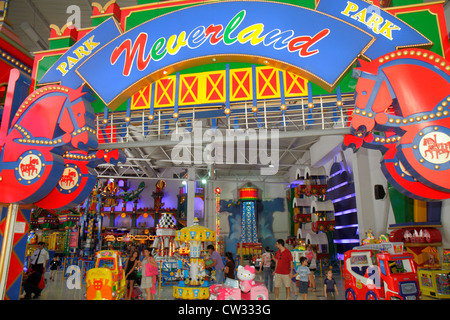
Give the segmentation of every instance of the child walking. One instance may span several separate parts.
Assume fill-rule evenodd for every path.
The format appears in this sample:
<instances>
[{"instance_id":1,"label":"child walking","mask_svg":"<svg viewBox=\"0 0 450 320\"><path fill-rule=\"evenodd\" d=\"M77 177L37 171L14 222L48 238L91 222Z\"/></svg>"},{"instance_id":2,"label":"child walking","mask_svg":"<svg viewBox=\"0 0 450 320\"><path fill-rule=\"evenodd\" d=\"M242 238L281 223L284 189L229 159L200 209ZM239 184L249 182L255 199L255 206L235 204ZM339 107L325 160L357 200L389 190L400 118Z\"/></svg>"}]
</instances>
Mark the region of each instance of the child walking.
<instances>
[{"instance_id":1,"label":"child walking","mask_svg":"<svg viewBox=\"0 0 450 320\"><path fill-rule=\"evenodd\" d=\"M308 280L310 272L310 270L307 265L308 261L306 257L301 257L300 260L300 265L296 270L296 274L293 275L298 277L297 278L299 283L299 293L303 296L303 300L307 300L308 288Z\"/></svg>"},{"instance_id":2,"label":"child walking","mask_svg":"<svg viewBox=\"0 0 450 320\"><path fill-rule=\"evenodd\" d=\"M337 294L338 296L338 291L337 287L336 282L332 276L332 271L331 269L326 271L326 277L324 280L324 295L325 299L330 300L336 300Z\"/></svg>"},{"instance_id":3,"label":"child walking","mask_svg":"<svg viewBox=\"0 0 450 320\"><path fill-rule=\"evenodd\" d=\"M50 280L55 281L55 280L57 273L58 268L60 265L61 264L57 256L54 256L51 262L50 263Z\"/></svg>"}]
</instances>

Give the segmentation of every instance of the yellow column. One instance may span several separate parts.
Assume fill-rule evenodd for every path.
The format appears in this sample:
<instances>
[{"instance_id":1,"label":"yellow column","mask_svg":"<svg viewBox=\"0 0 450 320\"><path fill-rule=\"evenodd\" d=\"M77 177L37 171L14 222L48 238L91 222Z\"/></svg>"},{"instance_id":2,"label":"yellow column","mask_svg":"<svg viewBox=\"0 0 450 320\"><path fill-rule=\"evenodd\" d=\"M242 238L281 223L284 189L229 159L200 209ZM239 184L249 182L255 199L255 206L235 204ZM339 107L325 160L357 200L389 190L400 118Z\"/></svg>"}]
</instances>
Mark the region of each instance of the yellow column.
<instances>
[{"instance_id":1,"label":"yellow column","mask_svg":"<svg viewBox=\"0 0 450 320\"><path fill-rule=\"evenodd\" d=\"M420 200L418 200L414 199L414 206L413 204L414 212L414 222L427 222L427 202Z\"/></svg>"},{"instance_id":2,"label":"yellow column","mask_svg":"<svg viewBox=\"0 0 450 320\"><path fill-rule=\"evenodd\" d=\"M9 204L8 208L3 239L0 258L0 300L4 300L6 292L6 285L9 269L11 254L13 246L14 229L16 221L19 205L15 203L13 204Z\"/></svg>"}]
</instances>

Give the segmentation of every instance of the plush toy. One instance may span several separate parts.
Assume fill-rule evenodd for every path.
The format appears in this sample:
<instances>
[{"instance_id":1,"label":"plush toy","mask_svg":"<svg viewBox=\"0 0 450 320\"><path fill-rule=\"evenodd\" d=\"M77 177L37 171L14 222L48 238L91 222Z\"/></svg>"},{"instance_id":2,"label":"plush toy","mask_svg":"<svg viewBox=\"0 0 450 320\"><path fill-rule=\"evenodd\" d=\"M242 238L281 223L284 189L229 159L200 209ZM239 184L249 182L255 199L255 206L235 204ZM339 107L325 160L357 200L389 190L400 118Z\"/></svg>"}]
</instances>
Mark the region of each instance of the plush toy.
<instances>
[{"instance_id":1,"label":"plush toy","mask_svg":"<svg viewBox=\"0 0 450 320\"><path fill-rule=\"evenodd\" d=\"M255 281L254 280L256 274L255 271L255 267L246 265L245 267L239 266L237 272L237 277L239 281L240 279L240 287L241 291L245 293L250 291L252 287L256 285Z\"/></svg>"},{"instance_id":2,"label":"plush toy","mask_svg":"<svg viewBox=\"0 0 450 320\"><path fill-rule=\"evenodd\" d=\"M34 232L36 231L30 231L29 235L27 239L27 243L32 245L37 243L38 239L38 235Z\"/></svg>"}]
</instances>

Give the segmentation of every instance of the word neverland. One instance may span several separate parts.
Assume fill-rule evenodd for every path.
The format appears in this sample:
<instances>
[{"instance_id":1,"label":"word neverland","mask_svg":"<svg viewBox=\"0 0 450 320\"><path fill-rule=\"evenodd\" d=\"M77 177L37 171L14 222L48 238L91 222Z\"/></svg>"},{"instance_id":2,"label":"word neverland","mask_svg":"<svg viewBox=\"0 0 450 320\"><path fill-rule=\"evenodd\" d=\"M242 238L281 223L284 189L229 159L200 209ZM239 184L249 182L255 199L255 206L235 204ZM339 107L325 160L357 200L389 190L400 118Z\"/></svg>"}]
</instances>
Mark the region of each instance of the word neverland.
<instances>
[{"instance_id":1,"label":"word neverland","mask_svg":"<svg viewBox=\"0 0 450 320\"><path fill-rule=\"evenodd\" d=\"M110 59L112 66L116 63L121 55L125 52L125 59L123 73L124 76L128 76L131 72L132 64L135 60L138 70L143 71L147 67L151 60L158 61L164 58L167 54L176 55L182 47L187 47L190 49L195 49L199 47L208 40L211 45L215 45L221 41L226 45L232 45L237 42L244 44L249 42L254 46L260 44L267 46L273 46L274 49L279 50L285 49L292 53L298 51L300 57L306 57L317 54L319 50L312 47L329 34L330 30L325 28L314 35L304 35L293 37L295 31L291 30L282 31L275 29L263 34L265 24L259 23L248 26L238 32L236 31L243 22L246 15L246 10L242 10L234 16L225 27L220 24L216 25L212 24L207 27L201 26L196 27L187 35L186 31L182 31L177 35L172 35L168 39L161 37L152 44L150 51L146 57L144 57L144 49L147 44L148 34L144 32L140 33L134 43L129 39L124 40L113 52ZM237 35L231 35L234 31Z\"/></svg>"}]
</instances>

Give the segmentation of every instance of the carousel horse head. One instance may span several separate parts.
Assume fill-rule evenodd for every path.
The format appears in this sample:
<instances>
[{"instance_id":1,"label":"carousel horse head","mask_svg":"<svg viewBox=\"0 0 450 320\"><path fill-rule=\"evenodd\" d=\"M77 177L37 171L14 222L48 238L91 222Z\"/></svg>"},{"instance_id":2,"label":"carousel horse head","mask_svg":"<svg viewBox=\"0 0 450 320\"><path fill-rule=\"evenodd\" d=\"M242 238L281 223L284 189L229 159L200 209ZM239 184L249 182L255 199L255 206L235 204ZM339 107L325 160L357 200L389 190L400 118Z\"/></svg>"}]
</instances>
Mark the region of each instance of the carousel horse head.
<instances>
[{"instance_id":1,"label":"carousel horse head","mask_svg":"<svg viewBox=\"0 0 450 320\"><path fill-rule=\"evenodd\" d=\"M362 133L362 138L373 130L386 131L392 130L398 133L408 131L409 125L424 121L432 122L431 114L438 106L442 99L446 99L450 92L450 84L449 67L444 59L427 50L417 49L404 49L388 54L370 62L360 61L360 67L356 69L360 73L356 89L355 109L351 126L353 132Z\"/></svg>"},{"instance_id":2,"label":"carousel horse head","mask_svg":"<svg viewBox=\"0 0 450 320\"><path fill-rule=\"evenodd\" d=\"M11 115L8 125L9 129L5 138L0 158L0 169L1 183L0 202L13 203L11 202L32 203L37 202L50 192L57 184L66 168L65 159L61 156L64 152L72 150L86 150L97 147L98 143L94 127L94 112L81 87L77 90L58 85L51 85L37 89L16 106L5 104L5 108L9 108ZM21 85L16 82L16 88L11 90L17 89Z\"/></svg>"},{"instance_id":3,"label":"carousel horse head","mask_svg":"<svg viewBox=\"0 0 450 320\"><path fill-rule=\"evenodd\" d=\"M430 51L421 49L402 49L385 55L370 62L360 61L360 67L355 70L360 73L356 87L355 108L351 125L351 134L344 137L344 148L352 147L354 151L361 147L381 150L383 154L381 169L390 183L407 196L423 200L429 199L434 200L450 198L450 118L449 114L450 90L450 62Z\"/></svg>"}]
</instances>

